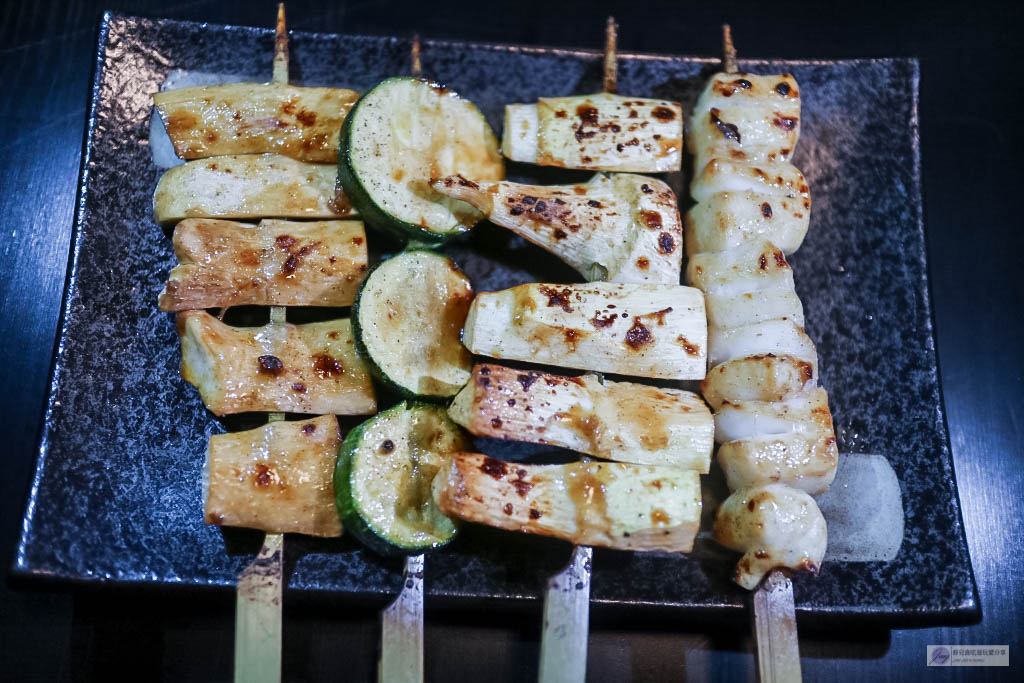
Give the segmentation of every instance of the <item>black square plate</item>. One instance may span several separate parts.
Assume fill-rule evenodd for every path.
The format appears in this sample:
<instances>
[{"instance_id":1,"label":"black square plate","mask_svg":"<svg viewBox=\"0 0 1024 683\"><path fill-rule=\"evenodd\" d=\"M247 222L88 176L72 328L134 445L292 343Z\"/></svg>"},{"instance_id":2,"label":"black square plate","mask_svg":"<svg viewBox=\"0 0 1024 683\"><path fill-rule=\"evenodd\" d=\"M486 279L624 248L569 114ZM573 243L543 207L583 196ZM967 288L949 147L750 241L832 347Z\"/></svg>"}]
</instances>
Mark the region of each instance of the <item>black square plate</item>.
<instances>
[{"instance_id":1,"label":"black square plate","mask_svg":"<svg viewBox=\"0 0 1024 683\"><path fill-rule=\"evenodd\" d=\"M179 346L172 317L157 311L156 298L174 259L169 238L152 220L151 195L161 173L152 163L148 140L152 96L172 68L269 78L273 39L272 30L107 15L101 25L70 271L38 462L15 564L15 572L76 582L230 587L260 543L260 534L204 527L199 483L206 440L226 427L204 410L196 391L179 378ZM795 73L803 93L802 137L794 160L808 178L815 199L811 231L792 261L811 336L820 351L822 383L830 392L841 452L878 452L890 458L901 484L906 514L905 543L894 562L860 564L827 562L818 578L798 577L794 592L801 617L858 616L903 624L977 619L977 593L964 536L940 391L927 280L921 203L917 108L918 64L912 60L745 62L746 70ZM423 72L476 102L499 132L504 103L600 90L600 55L596 52L426 41L422 52ZM468 528L457 543L427 558L426 594L431 605L528 604L539 599L545 579L568 561L568 544L482 528ZM734 556L701 539L690 556L599 551L595 554L592 599L597 605L654 606L706 617L739 616L747 595L729 581ZM328 592L346 600L382 602L401 586L401 563L375 557L349 540L320 541L295 537L288 541L291 590ZM293 81L366 89L386 76L409 73L410 42L404 39L295 33L291 40ZM482 291L532 281L572 281L576 277L562 263L494 226L484 224L449 250ZM619 61L619 92L690 102L718 61L671 56L622 55ZM510 164L511 178L570 183L587 176ZM668 177L681 197L687 196L683 177Z\"/></svg>"}]
</instances>

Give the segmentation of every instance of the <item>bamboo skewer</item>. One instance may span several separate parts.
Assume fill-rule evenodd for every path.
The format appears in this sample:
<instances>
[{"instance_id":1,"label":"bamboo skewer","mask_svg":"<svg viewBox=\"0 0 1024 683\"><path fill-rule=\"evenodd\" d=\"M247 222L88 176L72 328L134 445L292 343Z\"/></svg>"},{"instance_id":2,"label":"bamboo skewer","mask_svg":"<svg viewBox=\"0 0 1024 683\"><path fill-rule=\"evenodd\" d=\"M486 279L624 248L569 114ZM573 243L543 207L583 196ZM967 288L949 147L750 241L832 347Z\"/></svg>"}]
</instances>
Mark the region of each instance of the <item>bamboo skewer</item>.
<instances>
[{"instance_id":1,"label":"bamboo skewer","mask_svg":"<svg viewBox=\"0 0 1024 683\"><path fill-rule=\"evenodd\" d=\"M413 76L418 78L422 76L421 49L421 43L419 34L414 34L411 50L411 73Z\"/></svg>"},{"instance_id":2,"label":"bamboo skewer","mask_svg":"<svg viewBox=\"0 0 1024 683\"><path fill-rule=\"evenodd\" d=\"M793 683L802 681L792 581L780 570L775 569L768 574L753 595L753 628L758 664L759 677L762 683ZM737 52L733 41L729 24L722 24L723 53L723 70L727 73L738 73Z\"/></svg>"},{"instance_id":3,"label":"bamboo skewer","mask_svg":"<svg viewBox=\"0 0 1024 683\"><path fill-rule=\"evenodd\" d=\"M753 626L758 664L759 680L763 682L796 683L802 680L792 582L779 570L772 570L753 595Z\"/></svg>"},{"instance_id":4,"label":"bamboo skewer","mask_svg":"<svg viewBox=\"0 0 1024 683\"><path fill-rule=\"evenodd\" d=\"M617 25L613 17L609 16L606 24L605 49L603 68L603 91L609 93L616 93L617 89Z\"/></svg>"},{"instance_id":5,"label":"bamboo skewer","mask_svg":"<svg viewBox=\"0 0 1024 683\"><path fill-rule=\"evenodd\" d=\"M275 38L273 64L272 81L276 83L287 84L289 80L289 63L288 40L286 25L284 3L279 3L275 28Z\"/></svg>"},{"instance_id":6,"label":"bamboo skewer","mask_svg":"<svg viewBox=\"0 0 1024 683\"><path fill-rule=\"evenodd\" d=\"M574 546L569 562L563 570L549 579L545 590L538 680L542 683L580 682L585 681L589 631L589 608L592 572L593 548L585 546ZM613 17L609 16L606 23L603 69L603 92L615 93L617 88L617 25Z\"/></svg>"},{"instance_id":7,"label":"bamboo skewer","mask_svg":"<svg viewBox=\"0 0 1024 683\"><path fill-rule=\"evenodd\" d=\"M401 590L395 599L382 613L381 652L378 670L378 678L381 683L421 683L424 678L424 595L423 584L425 555L421 554L406 557ZM411 74L417 78L422 76L421 49L420 37L417 33L413 38L411 49Z\"/></svg>"},{"instance_id":8,"label":"bamboo skewer","mask_svg":"<svg viewBox=\"0 0 1024 683\"><path fill-rule=\"evenodd\" d=\"M585 681L589 631L589 609L593 548L586 546L574 546L568 566L548 580L545 593L538 679L539 683L563 683L580 682Z\"/></svg>"},{"instance_id":9,"label":"bamboo skewer","mask_svg":"<svg viewBox=\"0 0 1024 683\"><path fill-rule=\"evenodd\" d=\"M243 571L238 581L236 601L234 680L238 683L278 683L281 679L282 647L282 623L284 534L268 533L256 558ZM272 82L287 84L289 77L289 56L284 3L279 3L276 22ZM269 315L271 324L282 324L286 322L286 307L271 306ZM268 423L284 421L285 413L268 413Z\"/></svg>"},{"instance_id":10,"label":"bamboo skewer","mask_svg":"<svg viewBox=\"0 0 1024 683\"><path fill-rule=\"evenodd\" d=\"M723 36L723 70L727 73L735 73L738 71L736 50L731 35L731 28L729 24L723 24L722 28Z\"/></svg>"},{"instance_id":11,"label":"bamboo skewer","mask_svg":"<svg viewBox=\"0 0 1024 683\"><path fill-rule=\"evenodd\" d=\"M423 594L424 554L407 557L403 574L403 586L398 596L382 613L381 654L378 670L378 680L382 683L418 683L424 679L424 617Z\"/></svg>"}]
</instances>

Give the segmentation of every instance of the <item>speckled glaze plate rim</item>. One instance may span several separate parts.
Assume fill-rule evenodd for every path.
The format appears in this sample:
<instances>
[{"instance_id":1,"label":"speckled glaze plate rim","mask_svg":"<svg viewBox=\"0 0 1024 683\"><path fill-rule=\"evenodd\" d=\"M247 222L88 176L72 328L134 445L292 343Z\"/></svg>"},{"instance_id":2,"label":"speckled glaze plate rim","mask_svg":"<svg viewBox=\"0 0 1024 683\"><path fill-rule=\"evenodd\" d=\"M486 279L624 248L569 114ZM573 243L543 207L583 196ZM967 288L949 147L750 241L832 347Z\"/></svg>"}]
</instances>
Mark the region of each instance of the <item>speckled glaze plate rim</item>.
<instances>
[{"instance_id":1,"label":"speckled glaze plate rim","mask_svg":"<svg viewBox=\"0 0 1024 683\"><path fill-rule=\"evenodd\" d=\"M145 18L107 12L101 18L90 90L90 96L66 280L60 309L61 313L48 382L48 395L39 440L37 463L22 524L22 531L12 571L13 575L55 580L78 586L138 587L155 588L175 586L201 590L208 588L230 588L231 584L165 580L113 579L97 576L55 572L31 566L22 562L49 450L59 379L58 374L68 337L72 294L78 286L78 270L84 224L87 219L86 202L104 63L104 51L112 21L138 19L181 26L190 30L213 26L205 23ZM981 617L976 582L968 554L969 596L957 604L942 608L906 609L895 610L869 606L797 607L801 618L836 617L884 622L891 625L920 625L932 623L957 623L975 621ZM917 204L916 228L923 235L922 187L919 130L918 92L919 66L917 61L900 58L834 60L785 60L786 64L823 66L902 61L912 63L914 89L912 93L911 146L914 156L912 198ZM437 40L424 41L424 45L482 49L541 55L562 55L592 58L601 52L594 50ZM720 604L695 604L683 607L683 613L717 618L741 616L742 607L724 602ZM622 601L593 599L593 603L608 608L646 608L679 612L679 606L641 600ZM934 308L931 303L931 286L927 271L927 247L924 243L924 285L932 349L937 354ZM508 604L508 600L484 596L456 595L439 601L461 606ZM643 53L621 53L624 58L640 60L681 60L703 64L715 64L717 59ZM938 387L944 456L952 459L940 377ZM949 481L956 508L957 530L966 549L966 539L955 476ZM235 25L217 25L219 30L271 33L270 29ZM337 40L341 35L316 32L295 32L306 39ZM322 589L292 588L292 593L324 595ZM751 65L774 64L773 60L742 60ZM524 596L512 602L532 603L533 596ZM392 36L367 36L377 40L396 39ZM376 594L368 591L364 597L371 599Z\"/></svg>"}]
</instances>

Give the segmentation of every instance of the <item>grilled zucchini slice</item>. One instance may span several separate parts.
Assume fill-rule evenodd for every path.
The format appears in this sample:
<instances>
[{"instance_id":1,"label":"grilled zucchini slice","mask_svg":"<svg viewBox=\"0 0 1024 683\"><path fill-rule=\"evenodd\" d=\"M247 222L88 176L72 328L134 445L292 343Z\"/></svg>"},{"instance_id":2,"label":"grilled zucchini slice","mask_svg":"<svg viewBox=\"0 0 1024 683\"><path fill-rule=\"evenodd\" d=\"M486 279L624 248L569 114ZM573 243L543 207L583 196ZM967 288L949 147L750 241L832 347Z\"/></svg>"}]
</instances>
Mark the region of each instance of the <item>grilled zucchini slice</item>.
<instances>
[{"instance_id":1,"label":"grilled zucchini slice","mask_svg":"<svg viewBox=\"0 0 1024 683\"><path fill-rule=\"evenodd\" d=\"M405 251L379 264L368 274L356 298L352 315L357 350L377 378L406 397L427 400L442 400L456 394L470 378L473 357L459 339L473 298L473 291L469 280L447 257L427 250Z\"/></svg>"},{"instance_id":2,"label":"grilled zucchini slice","mask_svg":"<svg viewBox=\"0 0 1024 683\"><path fill-rule=\"evenodd\" d=\"M345 120L342 127L338 158L338 177L351 199L370 225L400 239L436 244L470 229L483 218L483 214L468 203L445 196L430 187L430 181L456 174L475 180L496 181L504 178L504 165L494 133L476 106L440 85L416 78L392 78L382 82L363 95Z\"/></svg>"},{"instance_id":3,"label":"grilled zucchini slice","mask_svg":"<svg viewBox=\"0 0 1024 683\"><path fill-rule=\"evenodd\" d=\"M431 489L434 477L451 453L469 446L468 438L440 406L403 402L373 417L349 432L341 446L334 474L334 487L338 512L344 528L373 551L385 555L415 554L445 545L456 535L457 525L442 513L433 500Z\"/></svg>"}]
</instances>

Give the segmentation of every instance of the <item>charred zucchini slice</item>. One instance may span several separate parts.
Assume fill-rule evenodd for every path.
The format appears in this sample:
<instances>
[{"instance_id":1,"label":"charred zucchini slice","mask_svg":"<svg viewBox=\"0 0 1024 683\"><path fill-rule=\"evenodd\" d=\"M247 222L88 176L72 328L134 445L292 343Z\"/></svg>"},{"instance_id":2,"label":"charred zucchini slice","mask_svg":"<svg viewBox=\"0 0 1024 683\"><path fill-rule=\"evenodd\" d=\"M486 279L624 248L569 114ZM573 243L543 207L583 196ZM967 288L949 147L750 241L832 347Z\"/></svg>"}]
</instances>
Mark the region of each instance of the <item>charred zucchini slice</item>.
<instances>
[{"instance_id":1,"label":"charred zucchini slice","mask_svg":"<svg viewBox=\"0 0 1024 683\"><path fill-rule=\"evenodd\" d=\"M430 187L430 181L457 174L473 180L492 181L504 179L504 167L496 136L477 107L446 88L424 80L405 77L385 80L363 95L345 120L341 133L338 158L339 179L350 199L371 226L397 237L435 245L471 229L484 215L468 203L445 196Z\"/></svg>"},{"instance_id":2,"label":"charred zucchini slice","mask_svg":"<svg viewBox=\"0 0 1024 683\"><path fill-rule=\"evenodd\" d=\"M434 477L451 453L466 448L469 442L464 432L450 420L441 406L403 402L373 417L351 431L342 443L334 475L336 503L343 527L373 551L385 555L414 554L445 545L456 535L456 524L442 513L435 503L431 491Z\"/></svg>"},{"instance_id":3,"label":"charred zucchini slice","mask_svg":"<svg viewBox=\"0 0 1024 683\"><path fill-rule=\"evenodd\" d=\"M428 250L405 251L381 263L369 273L357 295L352 315L357 350L377 378L405 397L424 400L443 400L456 394L469 379L472 367L472 356L459 339L473 298L473 291L469 280L447 257Z\"/></svg>"}]
</instances>

